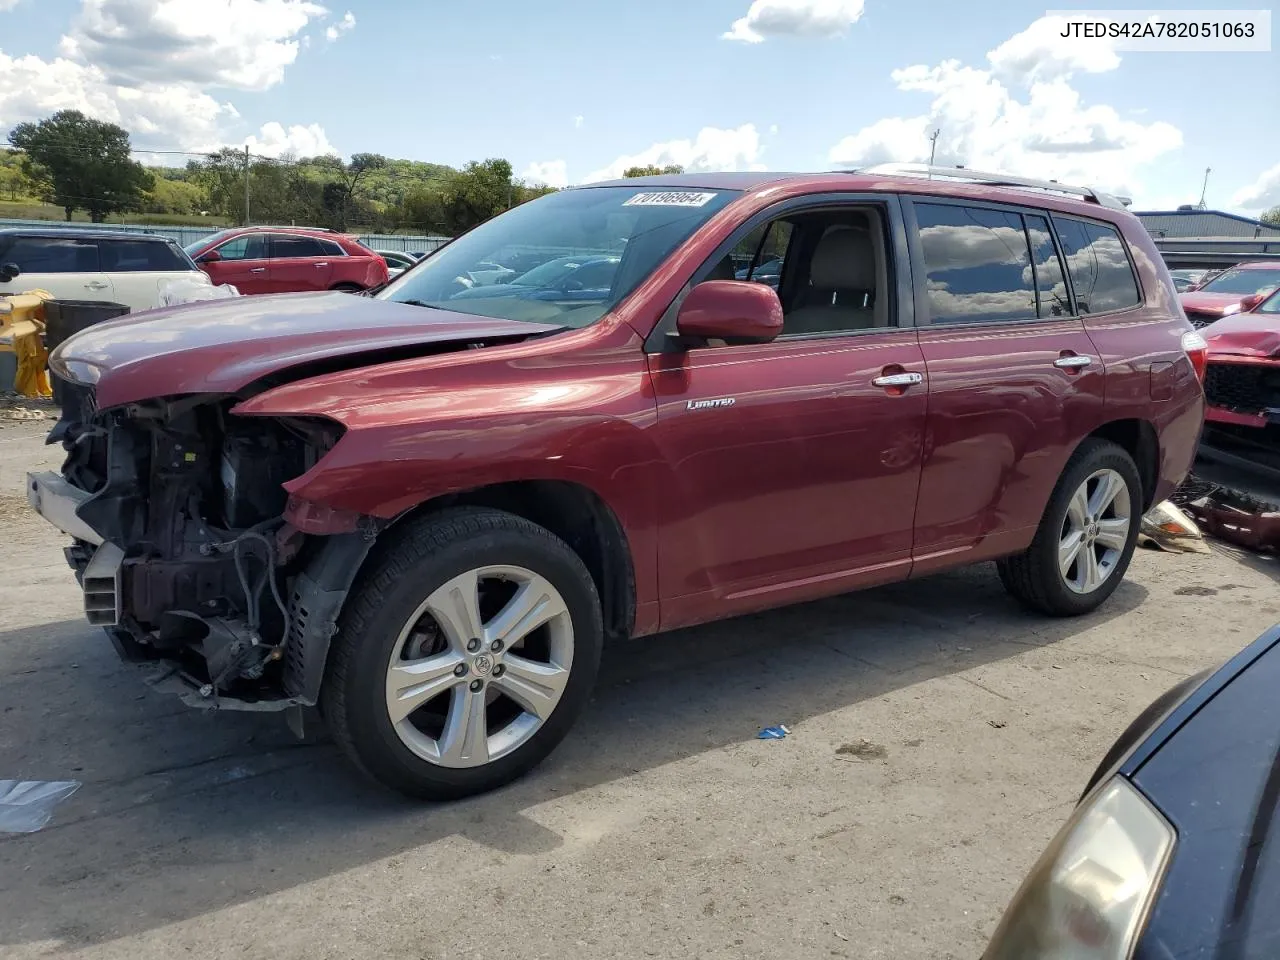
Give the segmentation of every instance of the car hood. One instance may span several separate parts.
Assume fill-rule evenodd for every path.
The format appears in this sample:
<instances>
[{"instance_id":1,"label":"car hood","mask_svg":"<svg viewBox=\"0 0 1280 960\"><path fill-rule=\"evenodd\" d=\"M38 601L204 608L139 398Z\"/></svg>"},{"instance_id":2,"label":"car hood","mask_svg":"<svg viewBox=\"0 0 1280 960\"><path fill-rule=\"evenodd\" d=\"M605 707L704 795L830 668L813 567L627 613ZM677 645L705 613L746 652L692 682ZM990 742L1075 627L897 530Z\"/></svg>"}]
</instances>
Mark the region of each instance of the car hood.
<instances>
[{"instance_id":1,"label":"car hood","mask_svg":"<svg viewBox=\"0 0 1280 960\"><path fill-rule=\"evenodd\" d=\"M1221 314L1228 308L1240 303L1246 295L1195 291L1180 294L1179 298L1184 310L1193 310L1201 313L1212 314Z\"/></svg>"},{"instance_id":2,"label":"car hood","mask_svg":"<svg viewBox=\"0 0 1280 960\"><path fill-rule=\"evenodd\" d=\"M97 376L96 403L101 408L162 396L195 393L234 393L261 378L291 370L305 376L305 367L356 366L377 361L380 355L399 357L416 347L516 339L556 331L556 326L476 316L337 292L228 298L145 312L95 325L67 339L50 356L50 367L82 381Z\"/></svg>"},{"instance_id":3,"label":"car hood","mask_svg":"<svg viewBox=\"0 0 1280 960\"><path fill-rule=\"evenodd\" d=\"M1216 321L1200 331L1207 341L1210 355L1219 354L1265 358L1280 357L1280 314L1245 313L1232 315Z\"/></svg>"}]
</instances>

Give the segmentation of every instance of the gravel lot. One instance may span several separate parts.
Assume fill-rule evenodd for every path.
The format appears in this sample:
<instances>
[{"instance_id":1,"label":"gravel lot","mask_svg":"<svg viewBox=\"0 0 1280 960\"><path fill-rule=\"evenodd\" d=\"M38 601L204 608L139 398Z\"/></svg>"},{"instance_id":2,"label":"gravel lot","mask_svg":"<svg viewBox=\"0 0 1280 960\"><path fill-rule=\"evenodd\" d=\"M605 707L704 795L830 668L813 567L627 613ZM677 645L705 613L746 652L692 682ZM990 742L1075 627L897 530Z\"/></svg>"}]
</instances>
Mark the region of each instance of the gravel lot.
<instances>
[{"instance_id":1,"label":"gravel lot","mask_svg":"<svg viewBox=\"0 0 1280 960\"><path fill-rule=\"evenodd\" d=\"M492 795L448 806L411 805L357 779L327 743L297 743L276 716L198 714L147 689L80 614L80 598L54 532L27 512L21 484L24 470L58 461L41 443L46 423L0 420L0 779L79 779L84 785L38 834L0 836L0 955L9 960L64 954L95 958L321 958L744 957L971 958L977 956L1021 877L1070 809L1095 762L1133 715L1174 681L1223 659L1280 618L1274 568L1218 545L1210 556L1139 553L1128 580L1099 614L1069 623L1026 616L1007 600L989 566L622 645L608 652L596 699L565 744L532 777ZM757 741L759 726L788 723L789 739Z\"/></svg>"}]
</instances>

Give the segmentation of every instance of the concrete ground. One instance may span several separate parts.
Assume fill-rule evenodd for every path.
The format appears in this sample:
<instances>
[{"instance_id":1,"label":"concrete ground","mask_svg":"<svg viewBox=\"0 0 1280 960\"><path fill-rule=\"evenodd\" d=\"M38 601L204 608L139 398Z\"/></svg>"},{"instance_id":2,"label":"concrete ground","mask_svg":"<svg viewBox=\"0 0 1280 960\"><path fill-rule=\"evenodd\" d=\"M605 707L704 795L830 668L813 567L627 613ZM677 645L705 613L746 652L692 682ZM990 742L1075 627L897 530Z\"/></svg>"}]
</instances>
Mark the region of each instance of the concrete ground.
<instances>
[{"instance_id":1,"label":"concrete ground","mask_svg":"<svg viewBox=\"0 0 1280 960\"><path fill-rule=\"evenodd\" d=\"M89 958L337 958L740 957L973 958L980 953L1011 893L1070 809L1096 761L1140 707L1178 679L1218 663L1280 618L1274 569L1218 546L1210 556L1139 553L1127 581L1100 613L1083 619L1056 622L1022 613L1007 600L989 566L636 642L609 650L595 701L567 740L532 777L491 795L451 805L413 805L361 781L328 743L298 744L275 716L201 715L148 690L80 614L80 596L60 554L61 538L25 511L21 473L57 459L39 443L46 424L0 422L0 779L79 779L84 785L38 834L0 836L0 955L9 960L65 954ZM792 728L785 741L757 741L756 730L779 722Z\"/></svg>"}]
</instances>

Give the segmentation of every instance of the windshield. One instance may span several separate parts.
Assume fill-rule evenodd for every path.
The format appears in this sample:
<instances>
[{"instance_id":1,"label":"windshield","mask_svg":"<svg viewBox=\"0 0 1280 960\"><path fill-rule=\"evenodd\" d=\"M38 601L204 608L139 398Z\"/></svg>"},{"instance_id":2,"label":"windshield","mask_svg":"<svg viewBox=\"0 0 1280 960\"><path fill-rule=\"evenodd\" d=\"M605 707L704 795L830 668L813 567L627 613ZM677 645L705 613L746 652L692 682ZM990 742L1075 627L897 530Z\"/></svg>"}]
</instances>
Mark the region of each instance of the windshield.
<instances>
[{"instance_id":1,"label":"windshield","mask_svg":"<svg viewBox=\"0 0 1280 960\"><path fill-rule=\"evenodd\" d=\"M1200 291L1245 296L1257 293L1268 293L1280 286L1280 268L1268 269L1227 270L1202 286Z\"/></svg>"},{"instance_id":2,"label":"windshield","mask_svg":"<svg viewBox=\"0 0 1280 960\"><path fill-rule=\"evenodd\" d=\"M377 298L506 319L580 327L596 322L649 276L678 245L738 195L738 191L716 190L677 191L623 186L573 188L525 203L457 238L411 272L402 275L377 294ZM493 271L495 265L513 272L478 284L470 275Z\"/></svg>"},{"instance_id":3,"label":"windshield","mask_svg":"<svg viewBox=\"0 0 1280 960\"><path fill-rule=\"evenodd\" d=\"M1280 314L1280 290L1278 290L1265 301L1256 309L1256 312L1270 314Z\"/></svg>"}]
</instances>

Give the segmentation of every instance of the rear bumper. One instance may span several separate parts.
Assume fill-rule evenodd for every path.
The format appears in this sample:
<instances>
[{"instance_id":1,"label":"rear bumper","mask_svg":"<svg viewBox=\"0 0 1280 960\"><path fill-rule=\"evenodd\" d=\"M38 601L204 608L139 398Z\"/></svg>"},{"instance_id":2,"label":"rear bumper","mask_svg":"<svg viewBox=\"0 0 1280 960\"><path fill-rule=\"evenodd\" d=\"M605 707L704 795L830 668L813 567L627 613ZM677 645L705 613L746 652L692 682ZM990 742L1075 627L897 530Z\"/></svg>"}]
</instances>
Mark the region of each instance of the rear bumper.
<instances>
[{"instance_id":1,"label":"rear bumper","mask_svg":"<svg viewBox=\"0 0 1280 960\"><path fill-rule=\"evenodd\" d=\"M62 532L74 538L97 546L102 544L103 538L78 516L78 508L90 498L91 494L76 487L67 481L59 474L49 471L27 474L27 499L33 510Z\"/></svg>"}]
</instances>

